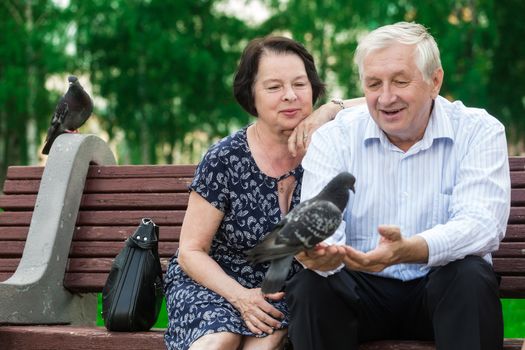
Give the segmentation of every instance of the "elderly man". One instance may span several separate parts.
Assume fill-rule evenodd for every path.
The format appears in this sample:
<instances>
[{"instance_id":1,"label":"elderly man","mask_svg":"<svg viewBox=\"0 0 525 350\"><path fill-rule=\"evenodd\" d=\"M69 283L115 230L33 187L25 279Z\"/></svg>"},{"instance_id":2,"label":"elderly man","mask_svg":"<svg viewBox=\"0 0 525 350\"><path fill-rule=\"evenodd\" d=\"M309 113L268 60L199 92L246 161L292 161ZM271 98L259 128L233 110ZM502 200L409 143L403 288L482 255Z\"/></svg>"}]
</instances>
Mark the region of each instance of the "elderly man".
<instances>
[{"instance_id":1,"label":"elderly man","mask_svg":"<svg viewBox=\"0 0 525 350\"><path fill-rule=\"evenodd\" d=\"M422 25L403 22L378 28L362 39L354 55L367 104L344 110L315 133L303 162L304 174L301 201L311 198L335 175L343 171L350 171L357 178L355 195L351 194L342 225L334 235L315 249L295 257L307 268L294 276L286 288L291 315L290 337L295 348L300 350L317 349L357 349L360 342L383 339L434 339L438 350L502 349L503 340L502 310L498 295L498 278L492 269L490 253L497 249L505 231L510 207L510 182L504 126L484 110L465 107L460 101L450 102L439 95L444 75L436 42Z\"/></svg>"}]
</instances>

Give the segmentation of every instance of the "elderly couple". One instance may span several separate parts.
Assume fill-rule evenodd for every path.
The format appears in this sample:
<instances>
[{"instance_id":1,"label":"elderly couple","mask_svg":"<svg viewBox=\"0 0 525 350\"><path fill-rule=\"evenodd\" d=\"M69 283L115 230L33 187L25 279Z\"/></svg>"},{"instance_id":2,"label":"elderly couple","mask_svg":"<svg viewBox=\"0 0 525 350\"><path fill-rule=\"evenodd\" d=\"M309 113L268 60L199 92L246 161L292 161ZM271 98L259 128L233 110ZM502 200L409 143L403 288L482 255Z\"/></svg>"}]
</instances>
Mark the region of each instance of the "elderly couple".
<instances>
[{"instance_id":1,"label":"elderly couple","mask_svg":"<svg viewBox=\"0 0 525 350\"><path fill-rule=\"evenodd\" d=\"M491 254L504 236L510 205L510 182L504 126L485 111L449 101L439 95L444 76L436 41L421 24L403 22L376 28L361 40L354 55L365 99L333 100L314 110L314 104L325 91L312 57L302 45L288 38L271 36L251 41L243 52L234 80L234 94L238 103L257 120L213 145L200 162L190 188L189 202L181 233L179 250L170 263L165 282L169 320L165 341L168 349L265 349L282 349L291 344L295 350L352 350L365 341L385 339L435 340L437 350L502 349L503 335L502 311L498 295L499 280L491 265ZM260 286L269 264L249 264L244 252L258 244L279 220L302 200L313 197L333 177L344 170L356 176L355 194L351 193L341 225L332 237L313 248L296 256L283 292L262 295Z\"/></svg>"}]
</instances>

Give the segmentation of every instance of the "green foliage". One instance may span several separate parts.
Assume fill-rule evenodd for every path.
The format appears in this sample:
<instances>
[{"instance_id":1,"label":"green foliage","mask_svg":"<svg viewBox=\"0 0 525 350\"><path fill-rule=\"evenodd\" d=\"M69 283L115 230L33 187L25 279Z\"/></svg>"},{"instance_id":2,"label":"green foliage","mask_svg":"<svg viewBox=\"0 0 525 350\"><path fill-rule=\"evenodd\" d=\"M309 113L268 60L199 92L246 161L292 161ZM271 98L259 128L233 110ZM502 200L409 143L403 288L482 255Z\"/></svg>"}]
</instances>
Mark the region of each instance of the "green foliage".
<instances>
[{"instance_id":1,"label":"green foliage","mask_svg":"<svg viewBox=\"0 0 525 350\"><path fill-rule=\"evenodd\" d=\"M91 80L100 95L108 101L107 109L99 112L102 116L103 126L113 137L118 129L123 130L131 153L130 159L124 160L133 163L145 163L170 162L175 142L183 139L185 135L195 130L205 130L213 135L227 133L225 126L236 120L244 124L247 118L235 103L231 93L230 82L241 48L238 43L245 26L241 21L212 12L213 1L200 1L196 2L155 0L147 1L111 1L101 0L88 2L74 0L71 4L70 10L78 26L77 45L78 55L88 57ZM167 146L164 159L157 159L157 146Z\"/></svg>"},{"instance_id":2,"label":"green foliage","mask_svg":"<svg viewBox=\"0 0 525 350\"><path fill-rule=\"evenodd\" d=\"M53 74L63 72L65 59L61 53L66 45L60 33L64 30L64 22L59 19L60 11L53 5L52 1L38 1L6 0L0 3L0 181L3 179L7 165L25 164L36 161L36 147L40 142L39 131L46 127L49 122L51 112L53 107L49 101L50 94L45 87L45 83L48 77Z\"/></svg>"}]
</instances>

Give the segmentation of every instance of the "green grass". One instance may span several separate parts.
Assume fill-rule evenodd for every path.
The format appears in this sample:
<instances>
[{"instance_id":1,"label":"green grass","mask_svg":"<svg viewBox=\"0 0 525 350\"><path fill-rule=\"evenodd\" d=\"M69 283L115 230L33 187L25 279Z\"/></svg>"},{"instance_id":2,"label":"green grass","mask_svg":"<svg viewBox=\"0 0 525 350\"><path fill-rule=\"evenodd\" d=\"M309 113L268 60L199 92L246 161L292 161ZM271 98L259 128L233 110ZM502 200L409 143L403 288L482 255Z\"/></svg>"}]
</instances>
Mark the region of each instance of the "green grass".
<instances>
[{"instance_id":1,"label":"green grass","mask_svg":"<svg viewBox=\"0 0 525 350\"><path fill-rule=\"evenodd\" d=\"M504 318L504 336L507 338L525 338L525 299L502 299L502 303ZM167 328L167 314L164 300L159 317L154 327L157 328ZM103 326L103 321L101 315L102 306L101 305L101 294L99 294L97 325Z\"/></svg>"},{"instance_id":2,"label":"green grass","mask_svg":"<svg viewBox=\"0 0 525 350\"><path fill-rule=\"evenodd\" d=\"M507 338L525 338L525 299L502 299L502 303L504 319L504 336Z\"/></svg>"},{"instance_id":3,"label":"green grass","mask_svg":"<svg viewBox=\"0 0 525 350\"><path fill-rule=\"evenodd\" d=\"M161 311L157 320L157 321L153 327L154 328L166 328L167 326L167 314L165 302L165 298L162 304ZM104 326L103 320L102 317L102 295L100 292L98 295L98 304L97 321L97 325L100 326Z\"/></svg>"}]
</instances>

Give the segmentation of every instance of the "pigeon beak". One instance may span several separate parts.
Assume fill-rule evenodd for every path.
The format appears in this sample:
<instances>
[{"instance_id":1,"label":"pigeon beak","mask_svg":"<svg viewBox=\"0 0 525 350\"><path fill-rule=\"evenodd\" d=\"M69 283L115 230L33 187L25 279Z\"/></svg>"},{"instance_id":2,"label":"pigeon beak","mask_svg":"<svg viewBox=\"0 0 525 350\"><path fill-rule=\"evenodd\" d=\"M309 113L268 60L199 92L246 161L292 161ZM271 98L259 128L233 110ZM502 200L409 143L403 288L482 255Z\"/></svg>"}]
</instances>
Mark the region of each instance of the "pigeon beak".
<instances>
[{"instance_id":1,"label":"pigeon beak","mask_svg":"<svg viewBox=\"0 0 525 350\"><path fill-rule=\"evenodd\" d=\"M351 188L350 186L350 190L355 193L355 189L353 185Z\"/></svg>"}]
</instances>

